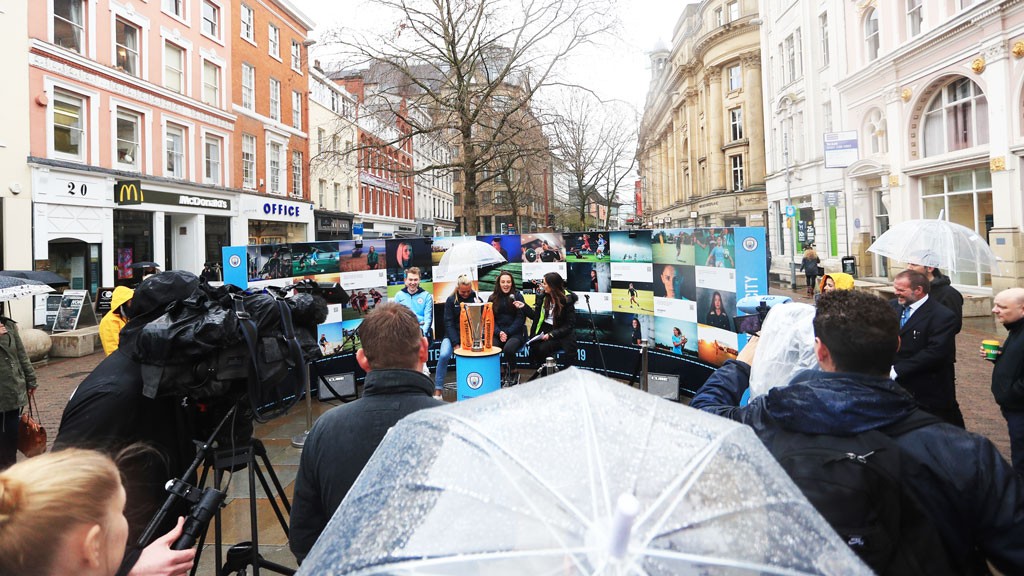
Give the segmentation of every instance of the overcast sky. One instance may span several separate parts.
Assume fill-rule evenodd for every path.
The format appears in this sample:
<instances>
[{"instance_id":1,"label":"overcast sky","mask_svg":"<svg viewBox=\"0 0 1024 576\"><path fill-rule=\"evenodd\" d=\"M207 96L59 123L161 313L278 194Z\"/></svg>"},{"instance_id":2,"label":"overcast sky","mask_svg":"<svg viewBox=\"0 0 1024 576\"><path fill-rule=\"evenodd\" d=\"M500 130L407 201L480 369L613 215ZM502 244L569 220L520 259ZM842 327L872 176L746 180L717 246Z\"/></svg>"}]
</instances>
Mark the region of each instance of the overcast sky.
<instances>
[{"instance_id":1,"label":"overcast sky","mask_svg":"<svg viewBox=\"0 0 1024 576\"><path fill-rule=\"evenodd\" d=\"M672 30L687 0L619 0L619 9L622 26L622 40L608 41L606 45L577 56L571 72L571 80L592 89L603 98L624 100L635 106L638 113L642 113L650 77L648 54L660 38L666 45L670 45ZM343 23L347 26L373 27L375 19L366 0L291 0L294 4L322 28L331 28ZM326 68L329 58L318 53L315 45L311 57L323 59ZM317 37L317 29L312 36Z\"/></svg>"}]
</instances>

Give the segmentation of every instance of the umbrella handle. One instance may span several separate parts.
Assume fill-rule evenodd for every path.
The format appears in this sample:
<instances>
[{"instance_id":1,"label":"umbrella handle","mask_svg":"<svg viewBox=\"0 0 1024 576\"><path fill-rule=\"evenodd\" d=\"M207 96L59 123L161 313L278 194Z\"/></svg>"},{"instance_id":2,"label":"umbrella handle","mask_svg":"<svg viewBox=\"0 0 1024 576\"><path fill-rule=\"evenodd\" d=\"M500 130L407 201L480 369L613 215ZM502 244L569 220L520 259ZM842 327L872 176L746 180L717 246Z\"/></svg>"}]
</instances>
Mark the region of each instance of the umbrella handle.
<instances>
[{"instance_id":1,"label":"umbrella handle","mask_svg":"<svg viewBox=\"0 0 1024 576\"><path fill-rule=\"evenodd\" d=\"M626 493L619 496L609 538L609 555L616 560L622 560L627 553L633 525L639 511L640 503L634 495Z\"/></svg>"}]
</instances>

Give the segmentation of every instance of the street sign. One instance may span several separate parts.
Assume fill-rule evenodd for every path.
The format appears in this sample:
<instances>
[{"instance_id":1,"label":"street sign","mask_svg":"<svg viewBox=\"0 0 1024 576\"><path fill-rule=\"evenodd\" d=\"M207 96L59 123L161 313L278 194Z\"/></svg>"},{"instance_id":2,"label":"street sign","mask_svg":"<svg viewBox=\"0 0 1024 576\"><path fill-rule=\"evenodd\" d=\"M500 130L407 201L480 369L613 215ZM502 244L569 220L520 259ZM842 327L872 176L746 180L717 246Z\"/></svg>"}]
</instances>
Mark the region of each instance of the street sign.
<instances>
[{"instance_id":1,"label":"street sign","mask_svg":"<svg viewBox=\"0 0 1024 576\"><path fill-rule=\"evenodd\" d=\"M858 135L857 131L827 132L823 136L825 168L846 168L858 160Z\"/></svg>"},{"instance_id":2,"label":"street sign","mask_svg":"<svg viewBox=\"0 0 1024 576\"><path fill-rule=\"evenodd\" d=\"M796 207L792 205L788 205L786 206L785 207L785 214L786 216L791 218L795 216L796 214Z\"/></svg>"},{"instance_id":3,"label":"street sign","mask_svg":"<svg viewBox=\"0 0 1024 576\"><path fill-rule=\"evenodd\" d=\"M825 191L824 193L825 207L835 207L839 206L839 199L840 195L839 191Z\"/></svg>"}]
</instances>

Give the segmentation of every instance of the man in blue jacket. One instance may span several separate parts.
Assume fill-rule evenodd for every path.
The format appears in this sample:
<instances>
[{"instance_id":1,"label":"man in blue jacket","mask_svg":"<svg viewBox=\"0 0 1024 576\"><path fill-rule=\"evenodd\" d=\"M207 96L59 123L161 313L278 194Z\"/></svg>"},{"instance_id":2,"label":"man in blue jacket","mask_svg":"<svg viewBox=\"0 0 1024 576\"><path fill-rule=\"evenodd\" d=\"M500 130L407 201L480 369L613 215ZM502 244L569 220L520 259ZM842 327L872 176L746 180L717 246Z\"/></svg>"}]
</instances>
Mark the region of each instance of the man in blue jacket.
<instances>
[{"instance_id":1,"label":"man in blue jacket","mask_svg":"<svg viewBox=\"0 0 1024 576\"><path fill-rule=\"evenodd\" d=\"M356 360L367 373L362 397L352 402L333 408L321 416L311 429L304 445L295 484L290 520L289 547L300 562L307 556L323 530L389 429L405 416L418 410L440 405L431 397L432 386L429 378L420 372L427 359L428 343L417 327L416 319L409 309L395 303L383 303L370 311L358 328L362 348L356 352Z\"/></svg>"},{"instance_id":2,"label":"man in blue jacket","mask_svg":"<svg viewBox=\"0 0 1024 576\"><path fill-rule=\"evenodd\" d=\"M476 303L481 302L473 289L471 276L463 274L458 277L455 292L446 299L444 311L445 336L441 343L438 361L435 374L435 397L441 397L448 366L455 347L461 345L461 333L459 323L462 303Z\"/></svg>"},{"instance_id":3,"label":"man in blue jacket","mask_svg":"<svg viewBox=\"0 0 1024 576\"><path fill-rule=\"evenodd\" d=\"M746 363L730 361L711 376L691 402L692 407L731 418L751 426L769 450L773 450L775 438L782 431L815 435L850 436L895 425L919 410L913 397L887 376L899 346L899 318L883 299L861 291L837 291L821 295L814 320L815 350L821 369L798 372L786 386L775 388L743 407L737 407L747 387L750 367ZM1024 574L1024 478L1017 474L988 439L945 423L931 423L894 437L904 463L902 479L940 535L955 573L972 574L986 559L1005 574Z\"/></svg>"},{"instance_id":4,"label":"man in blue jacket","mask_svg":"<svg viewBox=\"0 0 1024 576\"><path fill-rule=\"evenodd\" d=\"M433 300L432 295L419 288L421 273L419 267L410 267L405 272L405 287L395 295L394 301L407 307L416 315L421 331L425 337L430 338L433 321Z\"/></svg>"}]
</instances>

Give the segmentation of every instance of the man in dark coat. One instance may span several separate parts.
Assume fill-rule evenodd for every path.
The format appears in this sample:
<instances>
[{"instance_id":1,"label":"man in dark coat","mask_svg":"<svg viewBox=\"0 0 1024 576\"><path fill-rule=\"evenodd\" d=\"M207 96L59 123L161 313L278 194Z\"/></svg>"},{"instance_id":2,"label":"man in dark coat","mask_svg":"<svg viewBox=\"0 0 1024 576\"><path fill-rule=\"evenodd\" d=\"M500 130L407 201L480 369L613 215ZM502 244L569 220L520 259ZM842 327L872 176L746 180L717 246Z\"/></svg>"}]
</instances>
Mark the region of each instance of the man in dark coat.
<instances>
[{"instance_id":1,"label":"man in dark coat","mask_svg":"<svg viewBox=\"0 0 1024 576\"><path fill-rule=\"evenodd\" d=\"M994 362L992 377L992 393L1007 422L1010 440L1011 458L1016 471L1024 477L1024 334L1024 288L1011 288L996 294L992 311L996 318L1008 330L1008 334L1001 348L1001 352Z\"/></svg>"},{"instance_id":2,"label":"man in dark coat","mask_svg":"<svg viewBox=\"0 0 1024 576\"><path fill-rule=\"evenodd\" d=\"M798 372L786 386L774 388L740 409L739 402L749 383L749 365L731 360L711 376L689 405L750 425L771 452L778 431L847 436L895 425L916 411L915 400L886 376L899 344L898 321L881 298L858 291L837 291L820 296L814 321L815 351L821 369ZM902 482L917 499L921 509L940 534L956 573L968 574L986 559L1005 574L1024 574L1024 478L1015 473L988 439L944 423L931 423L895 437L903 460Z\"/></svg>"},{"instance_id":3,"label":"man in dark coat","mask_svg":"<svg viewBox=\"0 0 1024 576\"><path fill-rule=\"evenodd\" d=\"M906 269L895 276L894 287L897 298L889 303L900 319L900 345L890 376L905 389L912 394L922 408L952 424L963 427L963 419L956 401L952 371L952 365L955 354L955 337L958 320L953 313L929 296L930 284L924 274Z\"/></svg>"},{"instance_id":4,"label":"man in dark coat","mask_svg":"<svg viewBox=\"0 0 1024 576\"><path fill-rule=\"evenodd\" d=\"M409 308L397 303L383 303L369 313L358 328L362 348L356 352L356 360L367 373L361 398L350 403L334 408L322 415L309 432L301 456L290 517L289 547L300 562L307 556L323 530L389 429L405 416L418 410L440 405L432 396L433 384L421 370L428 357L428 342L421 331L416 317Z\"/></svg>"}]
</instances>

